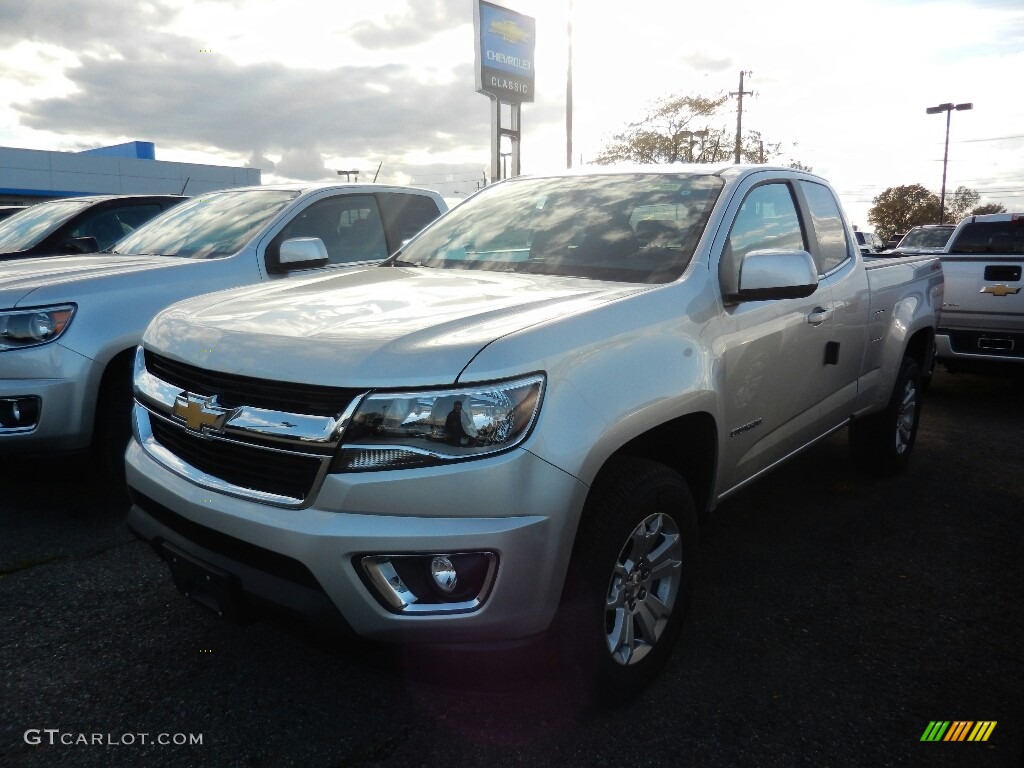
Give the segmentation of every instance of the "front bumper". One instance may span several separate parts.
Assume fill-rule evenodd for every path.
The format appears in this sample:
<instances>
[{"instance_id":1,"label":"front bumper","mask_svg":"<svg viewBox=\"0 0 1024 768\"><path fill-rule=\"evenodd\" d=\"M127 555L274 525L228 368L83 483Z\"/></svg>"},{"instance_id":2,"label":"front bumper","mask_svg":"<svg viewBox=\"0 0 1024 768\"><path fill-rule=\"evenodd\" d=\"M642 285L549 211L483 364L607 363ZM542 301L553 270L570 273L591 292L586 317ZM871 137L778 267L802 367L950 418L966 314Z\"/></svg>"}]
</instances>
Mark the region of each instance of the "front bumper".
<instances>
[{"instance_id":1,"label":"front bumper","mask_svg":"<svg viewBox=\"0 0 1024 768\"><path fill-rule=\"evenodd\" d=\"M522 449L491 458L426 469L328 475L311 506L289 510L205 489L157 462L133 439L127 453L127 479L135 500L127 522L135 534L165 554L167 545L226 575L251 604L268 604L326 626L350 628L357 635L373 640L424 643L505 642L537 635L548 627L557 608L578 519L588 489L579 481ZM359 570L362 556L486 551L498 557L493 583L482 604L470 611L445 614L404 614L390 609L376 596Z\"/></svg>"},{"instance_id":2,"label":"front bumper","mask_svg":"<svg viewBox=\"0 0 1024 768\"><path fill-rule=\"evenodd\" d=\"M84 449L90 444L93 422L93 408L85 406L94 400L96 374L94 361L55 342L37 347L0 352L0 403L16 401L26 398L39 398L38 419L28 427L5 428L0 424L0 455L46 453Z\"/></svg>"}]
</instances>

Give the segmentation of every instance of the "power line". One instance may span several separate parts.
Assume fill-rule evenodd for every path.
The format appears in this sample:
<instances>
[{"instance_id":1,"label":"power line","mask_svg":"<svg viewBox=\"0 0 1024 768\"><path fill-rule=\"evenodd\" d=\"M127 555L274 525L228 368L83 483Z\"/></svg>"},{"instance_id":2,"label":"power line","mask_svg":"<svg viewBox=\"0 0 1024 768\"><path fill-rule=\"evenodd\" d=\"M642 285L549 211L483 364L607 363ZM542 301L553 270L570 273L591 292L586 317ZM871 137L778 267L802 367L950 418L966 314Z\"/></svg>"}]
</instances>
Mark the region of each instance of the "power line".
<instances>
[{"instance_id":1,"label":"power line","mask_svg":"<svg viewBox=\"0 0 1024 768\"><path fill-rule=\"evenodd\" d=\"M1014 139L1024 139L1024 134L1020 134L1018 135L1014 135L998 137L993 137L973 139L961 139L953 143L972 143L1007 140Z\"/></svg>"}]
</instances>

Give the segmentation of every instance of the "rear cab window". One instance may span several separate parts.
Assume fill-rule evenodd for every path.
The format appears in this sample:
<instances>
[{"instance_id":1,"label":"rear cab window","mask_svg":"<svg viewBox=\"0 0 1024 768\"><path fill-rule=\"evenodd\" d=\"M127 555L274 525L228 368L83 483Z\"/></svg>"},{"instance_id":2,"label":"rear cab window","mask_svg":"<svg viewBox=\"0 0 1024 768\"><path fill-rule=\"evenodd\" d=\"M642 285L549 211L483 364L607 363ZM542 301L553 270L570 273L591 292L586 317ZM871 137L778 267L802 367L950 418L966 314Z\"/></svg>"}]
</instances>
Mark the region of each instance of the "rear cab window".
<instances>
[{"instance_id":1,"label":"rear cab window","mask_svg":"<svg viewBox=\"0 0 1024 768\"><path fill-rule=\"evenodd\" d=\"M801 180L799 184L809 210L812 225L817 243L812 252L820 276L826 275L836 269L850 257L849 243L843 218L839 206L830 190L825 185ZM871 245L870 239L867 244Z\"/></svg>"}]
</instances>

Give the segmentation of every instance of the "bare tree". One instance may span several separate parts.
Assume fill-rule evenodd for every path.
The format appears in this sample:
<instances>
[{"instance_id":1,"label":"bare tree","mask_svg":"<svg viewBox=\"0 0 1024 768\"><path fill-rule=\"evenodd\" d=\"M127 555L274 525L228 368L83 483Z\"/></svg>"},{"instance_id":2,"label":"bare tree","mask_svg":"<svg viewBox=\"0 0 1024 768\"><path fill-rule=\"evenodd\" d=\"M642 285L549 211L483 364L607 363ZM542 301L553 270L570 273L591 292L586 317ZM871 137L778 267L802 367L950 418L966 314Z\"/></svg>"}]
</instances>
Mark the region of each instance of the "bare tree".
<instances>
[{"instance_id":1,"label":"bare tree","mask_svg":"<svg viewBox=\"0 0 1024 768\"><path fill-rule=\"evenodd\" d=\"M672 95L654 101L641 119L628 124L624 130L612 136L610 142L598 155L594 162L601 164L628 162L641 164L664 163L705 163L728 162L734 155L734 138L727 128L717 128L710 126L728 100L728 95L713 97ZM742 161L752 163L767 162L781 153L781 143L765 142L758 131L744 132L741 150Z\"/></svg>"}]
</instances>

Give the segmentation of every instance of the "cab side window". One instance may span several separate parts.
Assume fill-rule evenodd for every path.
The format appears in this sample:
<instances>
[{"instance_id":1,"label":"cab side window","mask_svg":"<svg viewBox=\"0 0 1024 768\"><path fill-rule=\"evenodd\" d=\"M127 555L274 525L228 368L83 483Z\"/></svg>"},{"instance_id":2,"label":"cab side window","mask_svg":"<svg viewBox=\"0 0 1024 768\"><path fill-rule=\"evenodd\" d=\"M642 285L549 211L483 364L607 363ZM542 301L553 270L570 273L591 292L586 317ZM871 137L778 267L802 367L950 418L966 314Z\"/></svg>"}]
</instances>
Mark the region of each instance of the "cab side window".
<instances>
[{"instance_id":1,"label":"cab side window","mask_svg":"<svg viewBox=\"0 0 1024 768\"><path fill-rule=\"evenodd\" d=\"M161 207L156 204L107 208L87 216L77 223L69 233L69 238L95 237L99 251L109 249L119 240L131 232L138 226L161 212Z\"/></svg>"},{"instance_id":2,"label":"cab side window","mask_svg":"<svg viewBox=\"0 0 1024 768\"><path fill-rule=\"evenodd\" d=\"M396 193L381 196L381 211L387 224L387 230L391 239L389 253L401 248L404 242L410 239L441 214L434 200L424 195Z\"/></svg>"},{"instance_id":3,"label":"cab side window","mask_svg":"<svg viewBox=\"0 0 1024 768\"><path fill-rule=\"evenodd\" d=\"M343 264L387 258L388 252L381 218L375 199L372 195L342 195L316 202L300 213L284 227L271 243L270 249L279 249L282 242L287 239L301 237L317 237L323 242L327 250L329 264Z\"/></svg>"},{"instance_id":4,"label":"cab side window","mask_svg":"<svg viewBox=\"0 0 1024 768\"><path fill-rule=\"evenodd\" d=\"M744 256L751 251L765 249L807 250L807 246L796 205L788 184L779 182L764 184L754 188L745 198L733 223L719 265L719 276L724 296L738 291L740 265Z\"/></svg>"},{"instance_id":5,"label":"cab side window","mask_svg":"<svg viewBox=\"0 0 1024 768\"><path fill-rule=\"evenodd\" d=\"M817 252L812 254L820 275L826 275L849 258L849 246L846 229L839 207L828 187L813 182L801 181L801 188L807 202L818 245ZM865 244L874 250L872 241L866 237Z\"/></svg>"}]
</instances>

